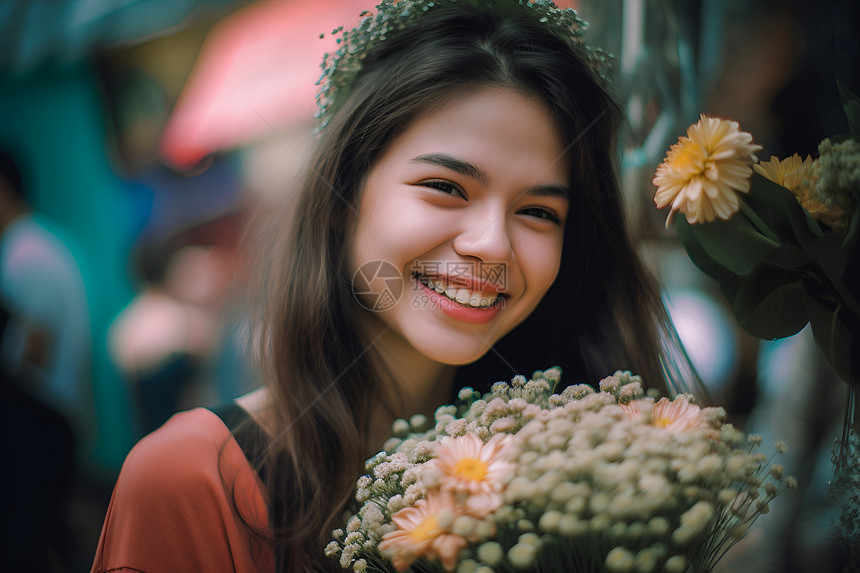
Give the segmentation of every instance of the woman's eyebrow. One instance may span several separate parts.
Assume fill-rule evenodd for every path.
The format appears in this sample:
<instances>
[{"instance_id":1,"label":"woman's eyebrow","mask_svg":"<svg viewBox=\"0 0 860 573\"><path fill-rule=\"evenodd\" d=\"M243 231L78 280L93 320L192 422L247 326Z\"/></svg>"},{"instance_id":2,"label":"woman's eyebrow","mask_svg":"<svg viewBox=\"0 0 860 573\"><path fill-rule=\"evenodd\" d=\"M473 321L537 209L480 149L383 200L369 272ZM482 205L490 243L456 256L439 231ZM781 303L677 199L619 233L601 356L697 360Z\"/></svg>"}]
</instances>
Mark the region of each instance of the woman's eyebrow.
<instances>
[{"instance_id":1,"label":"woman's eyebrow","mask_svg":"<svg viewBox=\"0 0 860 573\"><path fill-rule=\"evenodd\" d=\"M442 167L484 183L488 182L488 174L473 164L450 155L442 153L430 153L420 155L412 159L413 162L425 163ZM535 196L539 196L558 197L568 199L571 194L569 188L563 185L547 184L549 185L535 185L524 190L523 194Z\"/></svg>"},{"instance_id":2,"label":"woman's eyebrow","mask_svg":"<svg viewBox=\"0 0 860 573\"><path fill-rule=\"evenodd\" d=\"M443 153L429 153L417 156L411 161L415 162L426 163L439 166L476 180L485 184L488 180L487 174L476 166L468 162Z\"/></svg>"},{"instance_id":3,"label":"woman's eyebrow","mask_svg":"<svg viewBox=\"0 0 860 573\"><path fill-rule=\"evenodd\" d=\"M570 189L566 186L562 185L547 184L549 185L538 185L527 188L523 193L527 195L550 197L557 197L565 199L569 199L571 195Z\"/></svg>"}]
</instances>

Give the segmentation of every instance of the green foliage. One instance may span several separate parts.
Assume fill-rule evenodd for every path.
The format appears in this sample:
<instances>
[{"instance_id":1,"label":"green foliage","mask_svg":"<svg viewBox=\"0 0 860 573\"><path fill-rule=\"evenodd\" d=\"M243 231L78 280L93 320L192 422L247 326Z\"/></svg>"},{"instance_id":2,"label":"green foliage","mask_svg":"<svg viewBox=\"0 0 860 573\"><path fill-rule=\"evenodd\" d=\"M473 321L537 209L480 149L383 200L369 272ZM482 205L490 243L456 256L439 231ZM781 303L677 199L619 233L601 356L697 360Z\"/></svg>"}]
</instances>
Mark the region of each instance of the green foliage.
<instances>
[{"instance_id":1,"label":"green foliage","mask_svg":"<svg viewBox=\"0 0 860 573\"><path fill-rule=\"evenodd\" d=\"M813 218L801 205L790 191L758 174L753 174L749 193L741 198L741 211L730 220L691 225L682 217L676 218L676 228L682 244L693 262L705 273L717 280L740 325L752 335L766 340L794 335L809 322L816 342L838 375L851 385L860 385L860 254L857 249L860 220L860 210L857 206L860 189L851 189L852 214L845 234L838 233ZM840 84L840 93L854 139L860 140L860 99Z\"/></svg>"},{"instance_id":2,"label":"green foliage","mask_svg":"<svg viewBox=\"0 0 860 573\"><path fill-rule=\"evenodd\" d=\"M841 101L849 123L849 128L852 138L856 141L860 142L860 99L846 87L837 81Z\"/></svg>"}]
</instances>

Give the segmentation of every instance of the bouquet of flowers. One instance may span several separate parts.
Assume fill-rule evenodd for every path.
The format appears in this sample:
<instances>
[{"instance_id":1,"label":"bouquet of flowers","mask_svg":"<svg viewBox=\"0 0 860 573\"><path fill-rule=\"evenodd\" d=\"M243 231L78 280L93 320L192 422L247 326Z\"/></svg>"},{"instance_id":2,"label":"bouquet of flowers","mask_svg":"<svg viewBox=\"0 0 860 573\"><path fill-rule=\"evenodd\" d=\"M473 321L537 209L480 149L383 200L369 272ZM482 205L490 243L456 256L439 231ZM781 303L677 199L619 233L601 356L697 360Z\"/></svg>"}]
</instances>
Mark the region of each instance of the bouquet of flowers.
<instances>
[{"instance_id":1,"label":"bouquet of flowers","mask_svg":"<svg viewBox=\"0 0 860 573\"><path fill-rule=\"evenodd\" d=\"M752 335L766 340L792 336L809 323L816 343L831 366L848 387L845 420L833 459L836 473L831 492L843 507L841 533L851 546L855 567L860 567L860 420L856 415L860 395L860 251L856 248L860 235L860 98L839 84L839 91L851 134L824 139L818 146L819 158L794 156L760 163L753 154L762 147L752 143L752 135L740 130L737 122L703 116L669 150L652 181L657 187L655 202L658 208L671 206L666 227L675 218L678 236L689 257L701 270L717 280L740 325ZM680 211L685 217L672 217Z\"/></svg>"},{"instance_id":2,"label":"bouquet of flowers","mask_svg":"<svg viewBox=\"0 0 860 573\"><path fill-rule=\"evenodd\" d=\"M856 249L860 228L860 99L839 86L852 136L822 140L817 159L796 156L757 163L754 153L762 148L752 143L752 135L739 130L737 122L704 116L670 149L652 181L658 188L654 199L658 209L671 205L667 226L677 211L686 217L675 218L678 235L691 260L704 272L717 280L741 326L752 335L768 340L794 335L810 322L816 342L838 375L851 386L860 386L860 253Z\"/></svg>"},{"instance_id":3,"label":"bouquet of flowers","mask_svg":"<svg viewBox=\"0 0 860 573\"><path fill-rule=\"evenodd\" d=\"M561 372L554 368L536 372L529 380L519 375L509 383L498 382L484 397L467 387L460 391L458 403L438 408L432 428L422 416L394 422L394 434L383 451L366 462L367 474L357 481L357 511L347 520L345 529L336 529L325 553L354 571L456 571L460 573L490 573L494 571L709 571L779 493L797 484L764 454L754 452L762 438L745 435L724 421L723 408L700 408L686 395L656 400L654 391L645 392L639 377L621 371L599 382L599 392L585 384L571 386L556 394ZM775 451L786 451L780 442Z\"/></svg>"}]
</instances>

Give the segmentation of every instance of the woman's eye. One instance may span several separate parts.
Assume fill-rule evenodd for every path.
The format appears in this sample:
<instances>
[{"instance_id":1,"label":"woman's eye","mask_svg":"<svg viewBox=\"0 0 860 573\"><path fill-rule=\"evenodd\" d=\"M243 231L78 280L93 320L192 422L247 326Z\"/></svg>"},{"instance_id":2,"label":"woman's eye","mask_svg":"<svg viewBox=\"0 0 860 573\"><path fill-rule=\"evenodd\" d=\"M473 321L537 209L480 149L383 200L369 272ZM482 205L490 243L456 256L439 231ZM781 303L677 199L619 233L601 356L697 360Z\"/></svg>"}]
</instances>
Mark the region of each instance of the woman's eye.
<instances>
[{"instance_id":1,"label":"woman's eye","mask_svg":"<svg viewBox=\"0 0 860 573\"><path fill-rule=\"evenodd\" d=\"M432 180L421 182L421 185L434 189L442 193L450 195L458 195L465 198L465 194L459 186L449 181L441 180Z\"/></svg>"},{"instance_id":2,"label":"woman's eye","mask_svg":"<svg viewBox=\"0 0 860 573\"><path fill-rule=\"evenodd\" d=\"M547 220L559 225L562 225L562 220L553 210L539 207L530 207L520 211L520 213L534 217Z\"/></svg>"}]
</instances>

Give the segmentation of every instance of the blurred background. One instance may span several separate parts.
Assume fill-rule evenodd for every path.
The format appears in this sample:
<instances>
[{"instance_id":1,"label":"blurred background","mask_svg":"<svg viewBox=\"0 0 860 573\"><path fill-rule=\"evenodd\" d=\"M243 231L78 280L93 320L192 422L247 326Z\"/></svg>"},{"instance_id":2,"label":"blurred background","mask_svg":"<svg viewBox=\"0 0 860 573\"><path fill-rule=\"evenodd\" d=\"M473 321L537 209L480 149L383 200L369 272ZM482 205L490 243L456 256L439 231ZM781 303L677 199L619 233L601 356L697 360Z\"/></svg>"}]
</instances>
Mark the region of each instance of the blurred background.
<instances>
[{"instance_id":1,"label":"blurred background","mask_svg":"<svg viewBox=\"0 0 860 573\"><path fill-rule=\"evenodd\" d=\"M0 370L1 562L11 571L88 572L113 485L125 455L136 441L179 410L226 401L257 387L243 357L244 323L241 305L243 259L239 240L250 212L278 195L289 193L314 136L315 86L323 53L335 50L332 28L355 25L373 0L1 0L0 5ZM829 529L839 510L827 496L831 446L841 427L844 391L805 331L790 339L761 343L739 330L713 282L693 267L653 206L652 176L668 147L702 112L734 119L764 147L761 157L816 154L819 140L847 130L835 79L860 94L860 5L854 0L787 1L697 0L582 0L558 3L578 9L591 24L592 41L615 54L619 72L613 86L629 115L621 152L625 194L636 239L661 282L673 320L715 401L725 404L737 426L763 434L766 446L781 438L792 447L782 462L801 484L760 521L767 535L754 531L724 561L725 571L842 571L843 561Z\"/></svg>"}]
</instances>

